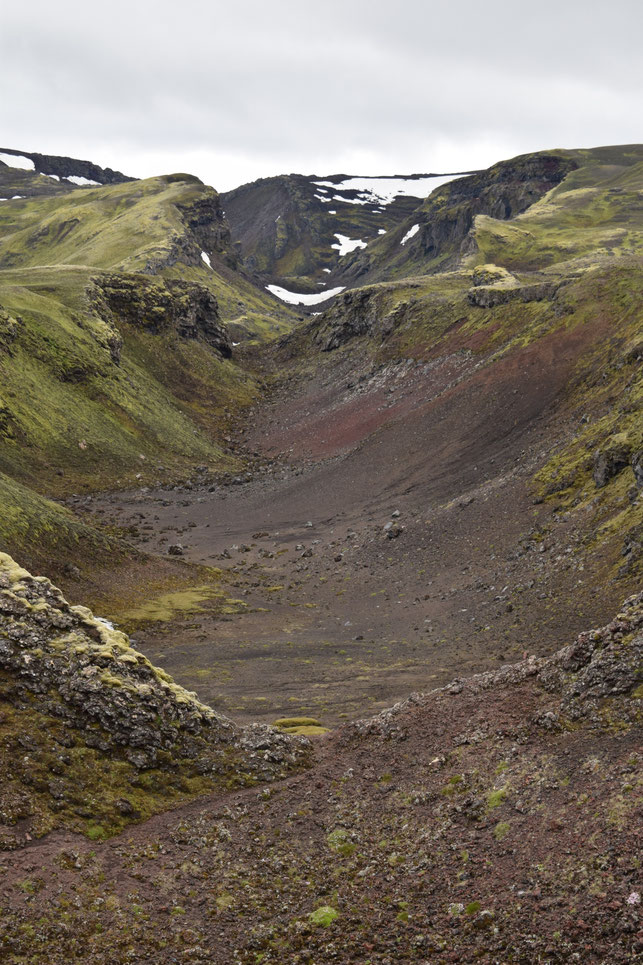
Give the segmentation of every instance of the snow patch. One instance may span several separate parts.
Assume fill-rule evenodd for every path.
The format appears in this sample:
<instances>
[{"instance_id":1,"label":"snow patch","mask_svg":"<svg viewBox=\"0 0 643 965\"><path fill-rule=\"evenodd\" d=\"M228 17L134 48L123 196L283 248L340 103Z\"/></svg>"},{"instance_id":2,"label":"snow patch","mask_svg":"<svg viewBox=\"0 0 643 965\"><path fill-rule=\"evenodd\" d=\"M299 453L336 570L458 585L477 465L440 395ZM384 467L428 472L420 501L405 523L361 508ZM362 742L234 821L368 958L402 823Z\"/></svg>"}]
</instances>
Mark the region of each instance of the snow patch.
<instances>
[{"instance_id":1,"label":"snow patch","mask_svg":"<svg viewBox=\"0 0 643 965\"><path fill-rule=\"evenodd\" d=\"M57 181L60 181L60 177L58 175L54 174L45 174L43 175L47 177L53 179Z\"/></svg>"},{"instance_id":2,"label":"snow patch","mask_svg":"<svg viewBox=\"0 0 643 965\"><path fill-rule=\"evenodd\" d=\"M329 209L329 214L334 215L338 214L337 213L336 209L332 209L334 210Z\"/></svg>"},{"instance_id":3,"label":"snow patch","mask_svg":"<svg viewBox=\"0 0 643 965\"><path fill-rule=\"evenodd\" d=\"M403 245L407 242L417 234L419 230L419 224L416 224L409 230L399 244Z\"/></svg>"},{"instance_id":4,"label":"snow patch","mask_svg":"<svg viewBox=\"0 0 643 965\"><path fill-rule=\"evenodd\" d=\"M35 163L30 159L23 156L0 153L0 160L10 167L25 170L35 171Z\"/></svg>"},{"instance_id":5,"label":"snow patch","mask_svg":"<svg viewBox=\"0 0 643 965\"><path fill-rule=\"evenodd\" d=\"M289 304L298 305L298 304L309 305L317 304L330 298L340 293L344 290L345 286L336 288L323 293L314 294L302 293L294 293L275 285L267 285L266 289L281 300Z\"/></svg>"},{"instance_id":6,"label":"snow patch","mask_svg":"<svg viewBox=\"0 0 643 965\"><path fill-rule=\"evenodd\" d=\"M350 198L339 195L334 195L332 200L353 205L367 205L375 203L380 204L379 199L378 199L371 195L363 195L359 197Z\"/></svg>"},{"instance_id":7,"label":"snow patch","mask_svg":"<svg viewBox=\"0 0 643 965\"><path fill-rule=\"evenodd\" d=\"M85 178L81 176L65 176L64 179L78 186L101 186L101 183L96 181Z\"/></svg>"},{"instance_id":8,"label":"snow patch","mask_svg":"<svg viewBox=\"0 0 643 965\"><path fill-rule=\"evenodd\" d=\"M378 229L378 235L384 235L387 233L386 229Z\"/></svg>"},{"instance_id":9,"label":"snow patch","mask_svg":"<svg viewBox=\"0 0 643 965\"><path fill-rule=\"evenodd\" d=\"M323 272L331 274L331 270L326 268L325 268L321 270L323 270Z\"/></svg>"},{"instance_id":10,"label":"snow patch","mask_svg":"<svg viewBox=\"0 0 643 965\"><path fill-rule=\"evenodd\" d=\"M211 260L209 256L205 251L201 251L201 257L204 262L208 267L212 269L212 267Z\"/></svg>"},{"instance_id":11,"label":"snow patch","mask_svg":"<svg viewBox=\"0 0 643 965\"><path fill-rule=\"evenodd\" d=\"M422 199L427 197L436 188L454 179L461 175L446 175L442 176L415 178L398 178L352 177L341 182L323 181L314 181L314 185L319 188L331 188L335 191L344 192L352 191L357 192L357 198L349 198L336 194L333 199L351 204L374 204L378 206L391 204L397 197L408 196Z\"/></svg>"},{"instance_id":12,"label":"snow patch","mask_svg":"<svg viewBox=\"0 0 643 965\"><path fill-rule=\"evenodd\" d=\"M110 630L115 630L115 625L110 621L105 618L95 616L95 620L100 623L106 627Z\"/></svg>"},{"instance_id":13,"label":"snow patch","mask_svg":"<svg viewBox=\"0 0 643 965\"><path fill-rule=\"evenodd\" d=\"M339 258L357 249L363 249L367 247L367 243L359 239L355 240L341 234L335 232L334 237L338 239L338 244L332 244L331 247L338 250Z\"/></svg>"}]
</instances>

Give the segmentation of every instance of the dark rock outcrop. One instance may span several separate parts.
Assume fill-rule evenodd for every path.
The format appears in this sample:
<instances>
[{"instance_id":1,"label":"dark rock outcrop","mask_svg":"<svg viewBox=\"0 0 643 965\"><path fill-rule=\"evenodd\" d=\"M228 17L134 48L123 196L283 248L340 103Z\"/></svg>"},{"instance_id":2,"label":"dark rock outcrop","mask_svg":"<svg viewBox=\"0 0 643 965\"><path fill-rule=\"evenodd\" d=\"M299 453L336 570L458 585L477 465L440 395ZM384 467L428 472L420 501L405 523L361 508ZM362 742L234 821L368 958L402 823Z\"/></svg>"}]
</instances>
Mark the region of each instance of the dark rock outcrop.
<instances>
[{"instance_id":1,"label":"dark rock outcrop","mask_svg":"<svg viewBox=\"0 0 643 965\"><path fill-rule=\"evenodd\" d=\"M643 488L643 449L640 449L632 454L631 464L635 479L636 486L640 489Z\"/></svg>"},{"instance_id":2,"label":"dark rock outcrop","mask_svg":"<svg viewBox=\"0 0 643 965\"><path fill-rule=\"evenodd\" d=\"M238 257L232 243L230 227L223 211L218 193L212 187L204 187L197 198L189 204L176 205L189 232L199 245L198 249L184 249L184 254L191 258L192 264L201 265L201 251L205 250L209 256L218 255L227 266L233 269L237 267Z\"/></svg>"},{"instance_id":3,"label":"dark rock outcrop","mask_svg":"<svg viewBox=\"0 0 643 965\"><path fill-rule=\"evenodd\" d=\"M386 339L407 317L409 302L402 302L391 311L385 312L382 307L382 300L377 290L365 288L347 291L336 298L332 307L325 312L322 318L312 323L310 327L315 343L325 352L333 351L356 337L367 335L374 335Z\"/></svg>"},{"instance_id":4,"label":"dark rock outcrop","mask_svg":"<svg viewBox=\"0 0 643 965\"><path fill-rule=\"evenodd\" d=\"M597 488L601 488L628 466L630 459L631 447L626 439L622 439L617 436L612 438L605 446L594 453L593 478Z\"/></svg>"},{"instance_id":5,"label":"dark rock outcrop","mask_svg":"<svg viewBox=\"0 0 643 965\"><path fill-rule=\"evenodd\" d=\"M625 535L623 542L622 556L624 557L624 562L619 569L619 575L622 576L628 573L634 569L643 556L643 523L639 523L630 529Z\"/></svg>"},{"instance_id":6,"label":"dark rock outcrop","mask_svg":"<svg viewBox=\"0 0 643 965\"><path fill-rule=\"evenodd\" d=\"M26 157L33 160L36 172L44 174L54 175L60 178L66 178L71 176L80 177L103 184L114 184L137 180L111 168L103 168L89 161L61 156L56 156L5 148L0 148L0 153Z\"/></svg>"},{"instance_id":7,"label":"dark rock outcrop","mask_svg":"<svg viewBox=\"0 0 643 965\"><path fill-rule=\"evenodd\" d=\"M136 274L115 273L98 276L93 279L88 297L93 309L116 330L120 321L145 329L156 334L174 330L180 338L189 339L201 338L227 358L232 354L228 331L220 319L217 301L213 294L205 287L195 283L178 280L155 278Z\"/></svg>"},{"instance_id":8,"label":"dark rock outcrop","mask_svg":"<svg viewBox=\"0 0 643 965\"><path fill-rule=\"evenodd\" d=\"M13 317L0 305L0 354L6 351L8 351L18 332L21 322L20 317Z\"/></svg>"},{"instance_id":9,"label":"dark rock outcrop","mask_svg":"<svg viewBox=\"0 0 643 965\"><path fill-rule=\"evenodd\" d=\"M556 283L540 283L531 285L516 285L515 287L489 286L472 287L467 294L469 303L479 307L490 308L513 301L521 301L525 303L553 299L560 285Z\"/></svg>"},{"instance_id":10,"label":"dark rock outcrop","mask_svg":"<svg viewBox=\"0 0 643 965\"><path fill-rule=\"evenodd\" d=\"M450 182L435 192L423 206L423 216L416 242L425 258L436 258L449 251L458 252L473 225L476 215L483 214L501 220L508 220L523 212L564 179L578 165L570 158L552 154L536 154L516 158L495 165L486 171Z\"/></svg>"},{"instance_id":11,"label":"dark rock outcrop","mask_svg":"<svg viewBox=\"0 0 643 965\"><path fill-rule=\"evenodd\" d=\"M436 189L395 234L383 239L380 246L355 254L344 266L343 278L360 282L385 279L392 275L409 274L408 266L411 262L417 272L436 272L456 267L462 255L475 249L475 242L470 233L477 215L482 214L501 220L508 220L522 213L563 180L578 164L574 159L563 154L542 153L521 156L497 164L484 171L455 179ZM420 230L401 248L401 235L417 223Z\"/></svg>"}]
</instances>

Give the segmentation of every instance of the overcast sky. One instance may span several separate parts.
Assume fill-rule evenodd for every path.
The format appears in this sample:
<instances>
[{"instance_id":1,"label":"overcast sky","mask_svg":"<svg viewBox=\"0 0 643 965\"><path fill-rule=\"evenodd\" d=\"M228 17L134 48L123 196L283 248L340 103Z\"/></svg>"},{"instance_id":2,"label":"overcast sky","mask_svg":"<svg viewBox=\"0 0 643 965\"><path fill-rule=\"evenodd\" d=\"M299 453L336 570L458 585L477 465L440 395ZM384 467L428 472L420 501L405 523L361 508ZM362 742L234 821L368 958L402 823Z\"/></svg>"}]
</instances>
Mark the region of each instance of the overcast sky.
<instances>
[{"instance_id":1,"label":"overcast sky","mask_svg":"<svg viewBox=\"0 0 643 965\"><path fill-rule=\"evenodd\" d=\"M153 0L116 0L100 5L32 0L27 3L2 3L0 22L0 146L89 159L139 177L188 170L222 191L259 177L285 172L374 174L451 172L477 168L520 153L552 147L581 147L643 141L642 0L610 0L599 5L583 0L462 0L458 3L429 0L316 0L260 0Z\"/></svg>"}]
</instances>

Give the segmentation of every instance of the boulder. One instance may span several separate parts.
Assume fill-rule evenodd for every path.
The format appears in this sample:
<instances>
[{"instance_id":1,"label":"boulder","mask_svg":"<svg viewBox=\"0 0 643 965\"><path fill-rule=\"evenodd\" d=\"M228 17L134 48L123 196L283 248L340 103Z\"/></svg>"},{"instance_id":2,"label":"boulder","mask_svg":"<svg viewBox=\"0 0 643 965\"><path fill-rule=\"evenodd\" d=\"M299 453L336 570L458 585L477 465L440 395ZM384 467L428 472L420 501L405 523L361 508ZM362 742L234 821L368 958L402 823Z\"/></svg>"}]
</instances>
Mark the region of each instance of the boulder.
<instances>
[{"instance_id":1,"label":"boulder","mask_svg":"<svg viewBox=\"0 0 643 965\"><path fill-rule=\"evenodd\" d=\"M624 435L612 436L603 447L595 451L593 463L593 478L597 488L601 488L628 466L630 459L631 447Z\"/></svg>"}]
</instances>

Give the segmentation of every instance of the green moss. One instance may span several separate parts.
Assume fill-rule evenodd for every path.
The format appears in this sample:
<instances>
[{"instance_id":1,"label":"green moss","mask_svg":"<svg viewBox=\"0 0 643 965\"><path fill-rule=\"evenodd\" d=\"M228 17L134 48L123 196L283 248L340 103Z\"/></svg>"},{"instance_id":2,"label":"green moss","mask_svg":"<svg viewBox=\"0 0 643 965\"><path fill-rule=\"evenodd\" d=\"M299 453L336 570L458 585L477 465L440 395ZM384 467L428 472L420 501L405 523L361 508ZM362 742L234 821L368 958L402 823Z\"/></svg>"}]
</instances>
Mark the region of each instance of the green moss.
<instances>
[{"instance_id":1,"label":"green moss","mask_svg":"<svg viewBox=\"0 0 643 965\"><path fill-rule=\"evenodd\" d=\"M313 925L325 927L330 926L339 916L339 912L331 906L324 905L316 909L307 916Z\"/></svg>"},{"instance_id":2,"label":"green moss","mask_svg":"<svg viewBox=\"0 0 643 965\"><path fill-rule=\"evenodd\" d=\"M108 835L104 828L100 825L89 825L87 828L85 833L90 840L101 840L107 837Z\"/></svg>"},{"instance_id":3,"label":"green moss","mask_svg":"<svg viewBox=\"0 0 643 965\"><path fill-rule=\"evenodd\" d=\"M328 835L327 840L329 848L336 853L344 857L350 857L357 849L357 845L350 840L351 836L349 832L343 828L336 828Z\"/></svg>"},{"instance_id":4,"label":"green moss","mask_svg":"<svg viewBox=\"0 0 643 965\"><path fill-rule=\"evenodd\" d=\"M486 796L486 807L488 811L492 810L500 806L504 802L507 797L510 789L506 786L502 788L489 791Z\"/></svg>"},{"instance_id":5,"label":"green moss","mask_svg":"<svg viewBox=\"0 0 643 965\"><path fill-rule=\"evenodd\" d=\"M315 718L303 716L305 717L290 717L280 718L274 721L274 726L281 728L289 728L303 726L321 726L320 722Z\"/></svg>"},{"instance_id":6,"label":"green moss","mask_svg":"<svg viewBox=\"0 0 643 965\"><path fill-rule=\"evenodd\" d=\"M450 777L446 785L442 788L441 792L444 796L451 797L462 792L464 788L459 786L464 784L464 777L458 774Z\"/></svg>"},{"instance_id":7,"label":"green moss","mask_svg":"<svg viewBox=\"0 0 643 965\"><path fill-rule=\"evenodd\" d=\"M215 904L218 911L226 911L234 905L235 901L234 897L231 893L223 892L217 896L215 900Z\"/></svg>"},{"instance_id":8,"label":"green moss","mask_svg":"<svg viewBox=\"0 0 643 965\"><path fill-rule=\"evenodd\" d=\"M119 622L127 623L138 622L166 622L172 620L177 614L182 613L186 614L199 611L204 604L222 602L227 598L220 586L206 585L201 585L168 592L151 599L140 605L131 608L119 614Z\"/></svg>"},{"instance_id":9,"label":"green moss","mask_svg":"<svg viewBox=\"0 0 643 965\"><path fill-rule=\"evenodd\" d=\"M510 823L505 821L506 822L499 822L495 827L493 833L494 837L497 841L501 841L508 833L510 829Z\"/></svg>"}]
</instances>

